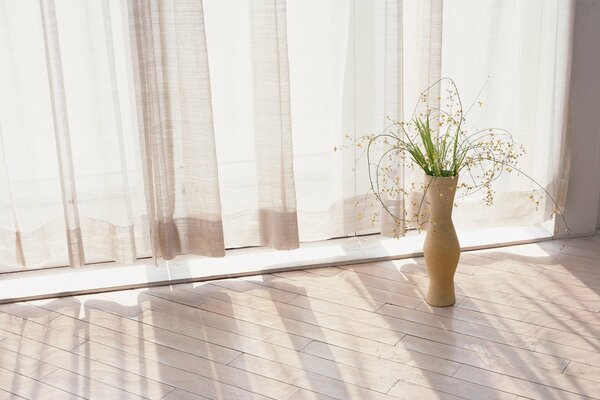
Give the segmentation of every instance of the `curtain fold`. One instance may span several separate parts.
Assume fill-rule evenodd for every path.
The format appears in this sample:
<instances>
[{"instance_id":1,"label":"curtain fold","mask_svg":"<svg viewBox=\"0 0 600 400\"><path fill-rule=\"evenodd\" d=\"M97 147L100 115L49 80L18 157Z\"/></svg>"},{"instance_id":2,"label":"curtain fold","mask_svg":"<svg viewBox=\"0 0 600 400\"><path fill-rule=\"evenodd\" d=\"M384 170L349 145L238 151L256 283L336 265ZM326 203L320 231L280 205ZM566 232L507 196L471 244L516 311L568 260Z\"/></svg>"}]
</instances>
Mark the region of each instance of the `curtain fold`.
<instances>
[{"instance_id":1,"label":"curtain fold","mask_svg":"<svg viewBox=\"0 0 600 400\"><path fill-rule=\"evenodd\" d=\"M553 165L553 171L551 192L555 199L558 207L564 211L566 203L568 183L570 171L571 150L569 146L567 123L568 123L569 99L569 81L571 74L572 46L573 29L575 13L575 2L571 1L557 3L557 12L565 17L556 19L556 39L554 51L558 66L557 70L564 71L564 74L557 74L556 79L557 83L554 89L552 107L554 111L552 122L554 128ZM556 222L555 237L567 237L565 222L558 218ZM560 38L567 38L565 41Z\"/></svg>"},{"instance_id":2,"label":"curtain fold","mask_svg":"<svg viewBox=\"0 0 600 400\"><path fill-rule=\"evenodd\" d=\"M421 92L428 90L427 105L432 108L440 108L441 85L433 85L442 78L443 18L444 0L429 0L405 4L405 0L387 0L386 5L385 58L383 62L385 70L383 88L385 98L381 116L384 120L383 128L389 125L391 120L402 121L412 117L415 101ZM414 189L408 194L385 195L384 201L391 212L403 219L410 220L419 212L424 215L427 210L420 208L421 200L424 194L420 189L424 177L422 171L406 170L401 160L397 159L392 162L386 162L385 167L390 168L389 179L396 179L405 187L410 187L414 184ZM379 227L383 235L395 237L402 236L411 225L404 222L397 223L389 214L381 211ZM404 70L405 40L409 49L415 49L413 55L405 55L409 62L419 68ZM436 134L439 128L434 125L431 130ZM409 22L405 25L405 21L419 21L413 25ZM409 84L404 85L405 78Z\"/></svg>"},{"instance_id":3,"label":"curtain fold","mask_svg":"<svg viewBox=\"0 0 600 400\"><path fill-rule=\"evenodd\" d=\"M298 247L299 243L293 163L289 67L287 47L286 0L252 0L250 7L252 64L253 78L256 173L257 190L259 245L271 246L277 249L290 249Z\"/></svg>"},{"instance_id":4,"label":"curtain fold","mask_svg":"<svg viewBox=\"0 0 600 400\"><path fill-rule=\"evenodd\" d=\"M40 0L40 7L45 48L46 65L47 69L55 137L56 137L56 149L58 158L60 179L69 258L69 264L73 266L80 266L85 264L85 259L79 214L73 164L68 115L63 78L62 60L58 32L54 0Z\"/></svg>"},{"instance_id":5,"label":"curtain fold","mask_svg":"<svg viewBox=\"0 0 600 400\"><path fill-rule=\"evenodd\" d=\"M0 165L0 186L4 188L5 195L0 201L0 208L2 215L2 220L6 221L10 221L10 227L15 236L9 234L4 230L0 230L0 243L4 244L0 253L0 260L10 260L15 265L20 268L25 267L26 261L24 252L23 241L19 224L19 218L16 207L16 202L13 189L11 183L11 171L9 170L8 159L3 136L2 127L0 124L0 155L4 161Z\"/></svg>"},{"instance_id":6,"label":"curtain fold","mask_svg":"<svg viewBox=\"0 0 600 400\"><path fill-rule=\"evenodd\" d=\"M109 0L102 0L102 13L103 23L106 45L106 54L108 70L108 79L110 87L113 117L115 121L115 132L117 140L119 157L118 165L122 171L127 171L126 136L125 136L121 102L119 94L118 75L115 53L113 31L113 23ZM112 246L119 251L113 251L114 258L124 263L133 263L137 260L138 250L136 245L135 222L131 196L131 188L130 179L127 173L122 173L121 176L123 202L125 206L125 220L126 228L124 234Z\"/></svg>"},{"instance_id":7,"label":"curtain fold","mask_svg":"<svg viewBox=\"0 0 600 400\"><path fill-rule=\"evenodd\" d=\"M130 32L133 59L133 73L136 89L139 131L144 163L144 173L153 256L170 259L180 254L195 254L215 256L224 256L224 245L212 114L211 95L202 1L147 1L149 2L129 2Z\"/></svg>"}]
</instances>

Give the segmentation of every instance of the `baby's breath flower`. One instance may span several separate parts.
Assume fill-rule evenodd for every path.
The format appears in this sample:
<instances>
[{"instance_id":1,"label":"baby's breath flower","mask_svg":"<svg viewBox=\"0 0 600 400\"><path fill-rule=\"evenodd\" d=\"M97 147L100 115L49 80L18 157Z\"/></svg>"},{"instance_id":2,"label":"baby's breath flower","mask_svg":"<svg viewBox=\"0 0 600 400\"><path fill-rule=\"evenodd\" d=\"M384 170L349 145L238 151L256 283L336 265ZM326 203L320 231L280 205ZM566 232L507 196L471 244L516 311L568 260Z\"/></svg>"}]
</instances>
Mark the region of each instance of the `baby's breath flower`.
<instances>
[{"instance_id":1,"label":"baby's breath flower","mask_svg":"<svg viewBox=\"0 0 600 400\"><path fill-rule=\"evenodd\" d=\"M423 170L427 175L443 177L460 176L461 180L456 187L459 199L475 194L481 194L484 205L494 205L495 183L503 173L515 173L519 176L527 176L518 166L519 160L526 154L525 147L514 143L511 133L501 128L469 129L456 84L450 78L444 78L435 84L448 86L444 96L437 96L437 107L430 101L429 88L421 94L412 117L405 121L397 121L393 117L385 116L390 125L379 134L370 134L354 139L349 135L345 135L345 145L334 147L334 152L351 147L359 150L357 164L366 161L369 174L370 188L366 196L354 206L364 208L357 216L358 221L365 219L373 226L379 221L380 212L390 216L395 223L394 236L401 234L407 226L421 230L427 222L427 203L424 197L429 188L420 182L406 181L404 177L417 169ZM542 187L532 180L541 189L543 193L532 193L529 198L536 210L544 205L545 198L549 198L554 206L553 213L563 215L555 202ZM407 205L393 208L389 204L393 200ZM476 98L474 103L483 108L484 103ZM373 209L367 213L366 208Z\"/></svg>"}]
</instances>

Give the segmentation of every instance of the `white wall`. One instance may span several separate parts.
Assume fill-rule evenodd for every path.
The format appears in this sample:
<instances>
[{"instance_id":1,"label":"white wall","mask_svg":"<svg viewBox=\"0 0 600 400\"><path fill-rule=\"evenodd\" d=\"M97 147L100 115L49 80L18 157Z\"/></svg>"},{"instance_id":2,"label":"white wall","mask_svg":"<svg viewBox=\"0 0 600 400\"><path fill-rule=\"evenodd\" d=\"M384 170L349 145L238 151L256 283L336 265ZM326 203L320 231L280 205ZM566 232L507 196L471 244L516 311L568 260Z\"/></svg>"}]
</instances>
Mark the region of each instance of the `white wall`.
<instances>
[{"instance_id":1,"label":"white wall","mask_svg":"<svg viewBox=\"0 0 600 400\"><path fill-rule=\"evenodd\" d=\"M565 213L571 231L569 236L579 236L593 234L600 220L600 22L600 0L576 0L573 43L573 54L569 105L568 140L571 151L571 164Z\"/></svg>"}]
</instances>

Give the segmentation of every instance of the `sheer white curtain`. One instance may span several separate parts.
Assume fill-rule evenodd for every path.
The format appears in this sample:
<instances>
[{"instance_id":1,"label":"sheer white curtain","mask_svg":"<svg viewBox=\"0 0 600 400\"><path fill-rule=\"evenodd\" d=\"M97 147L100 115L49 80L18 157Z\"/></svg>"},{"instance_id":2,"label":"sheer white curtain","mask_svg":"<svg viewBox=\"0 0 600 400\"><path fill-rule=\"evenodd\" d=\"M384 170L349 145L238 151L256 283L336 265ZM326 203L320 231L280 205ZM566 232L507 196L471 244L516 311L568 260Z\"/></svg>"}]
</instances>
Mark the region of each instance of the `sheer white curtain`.
<instances>
[{"instance_id":1,"label":"sheer white curtain","mask_svg":"<svg viewBox=\"0 0 600 400\"><path fill-rule=\"evenodd\" d=\"M136 257L150 254L139 142L136 132L135 105L127 46L123 39L126 33L126 20L118 2L94 1L19 1L15 2L0 2L0 93L0 120L2 139L1 153L4 174L0 186L0 228L3 238L0 247L0 265L8 267L35 267L49 265L73 265L106 260L133 261Z\"/></svg>"},{"instance_id":2,"label":"sheer white curtain","mask_svg":"<svg viewBox=\"0 0 600 400\"><path fill-rule=\"evenodd\" d=\"M210 74L213 96L214 116L222 200L225 243L227 247L258 246L272 246L279 249L298 247L298 235L296 205L296 188L294 180L290 99L290 87L287 37L286 0L254 0L241 2L233 0L204 0Z\"/></svg>"},{"instance_id":3,"label":"sheer white curtain","mask_svg":"<svg viewBox=\"0 0 600 400\"><path fill-rule=\"evenodd\" d=\"M373 229L369 215L357 222L357 212L378 210L355 205L367 190L366 164L359 162L357 174L348 172L354 167L356 153L350 150L333 153L332 148L343 143L346 135L352 138L381 131L386 124L386 116L400 120L410 117L420 92L442 77L454 78L467 108L475 100L481 88L485 87L468 117L468 129L498 127L510 130L517 143L525 145L527 153L520 162L522 169L553 194L560 203L565 191L568 164L558 160L564 152L563 140L569 76L572 2L556 0L544 1L474 1L470 0L380 1L288 0L288 30L291 77L296 182L301 240L311 240L369 232L389 233L390 220L376 221ZM551 202L544 197L538 210L528 198L534 186L524 177L514 173L505 175L496 185L495 206L490 208L477 196L461 199L454 213L459 229L540 223L548 219L552 210ZM422 179L419 173L398 170L405 184ZM392 204L399 211L410 199Z\"/></svg>"},{"instance_id":4,"label":"sheer white curtain","mask_svg":"<svg viewBox=\"0 0 600 400\"><path fill-rule=\"evenodd\" d=\"M510 131L517 142L525 147L527 153L519 163L522 170L551 192L554 198L563 206L568 172L568 161L557 159L566 153L564 142L570 68L573 4L568 1L530 1L474 2L462 0L444 8L444 43L442 52L443 74L454 78L458 83L463 99L473 99L483 83L489 81L480 98L482 106L476 104L469 116L469 126L478 128L501 127ZM494 207L483 206L475 199L465 199L462 206L455 209L459 227L511 225L538 223L548 219L554 207L546 196L537 211L528 197L534 187L528 179L513 173L504 175L498 183Z\"/></svg>"},{"instance_id":5,"label":"sheer white curtain","mask_svg":"<svg viewBox=\"0 0 600 400\"><path fill-rule=\"evenodd\" d=\"M521 166L547 188L565 188L565 180L554 170L560 157L570 51L571 2L558 0L519 1L425 0L419 2L396 0L194 0L147 1L93 0L28 0L0 3L0 271L116 260L124 263L148 256L171 258L179 254L223 255L225 247L270 246L281 249L294 248L299 242L386 230L386 221L371 226L369 213L358 222L356 203L369 188L364 168L354 171L357 151L334 152L347 135L353 138L382 130L388 116L399 120L409 114L420 91L444 75L455 79L464 99L473 99L483 84L489 82L469 120L474 127L495 126L508 128L529 151ZM527 203L528 181L512 176L498 183L497 207L484 209L477 198L465 199L456 211L459 226L479 223L476 214L489 225L539 222L547 217L547 208L537 212ZM413 178L408 171L397 171L407 182Z\"/></svg>"},{"instance_id":6,"label":"sheer white curtain","mask_svg":"<svg viewBox=\"0 0 600 400\"><path fill-rule=\"evenodd\" d=\"M387 1L290 0L288 16L292 98L292 121L294 128L294 144L300 232L301 240L316 240L342 236L383 231L389 233L391 221L373 222L373 216L379 209L370 206L371 198L364 202L369 186L366 165L359 149L348 149L342 152L332 152L333 148L342 145L347 138L356 139L364 135L381 132L390 122L386 118L402 119L405 113L409 116L419 93L441 78L441 61L443 2L439 0L407 2L401 0ZM395 207L399 213L403 206L401 201Z\"/></svg>"}]
</instances>

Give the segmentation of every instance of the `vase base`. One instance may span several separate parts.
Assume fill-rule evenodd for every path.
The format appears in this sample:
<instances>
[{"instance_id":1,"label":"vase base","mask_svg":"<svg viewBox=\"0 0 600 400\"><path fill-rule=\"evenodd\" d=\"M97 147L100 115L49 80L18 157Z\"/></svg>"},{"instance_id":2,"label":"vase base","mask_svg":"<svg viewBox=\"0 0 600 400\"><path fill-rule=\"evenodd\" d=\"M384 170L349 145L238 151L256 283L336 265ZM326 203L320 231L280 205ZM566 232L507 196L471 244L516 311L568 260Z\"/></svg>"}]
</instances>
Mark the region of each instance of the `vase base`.
<instances>
[{"instance_id":1,"label":"vase base","mask_svg":"<svg viewBox=\"0 0 600 400\"><path fill-rule=\"evenodd\" d=\"M455 298L449 299L438 299L432 300L434 299L425 298L425 300L430 306L437 307L449 307L454 306L456 302Z\"/></svg>"}]
</instances>

